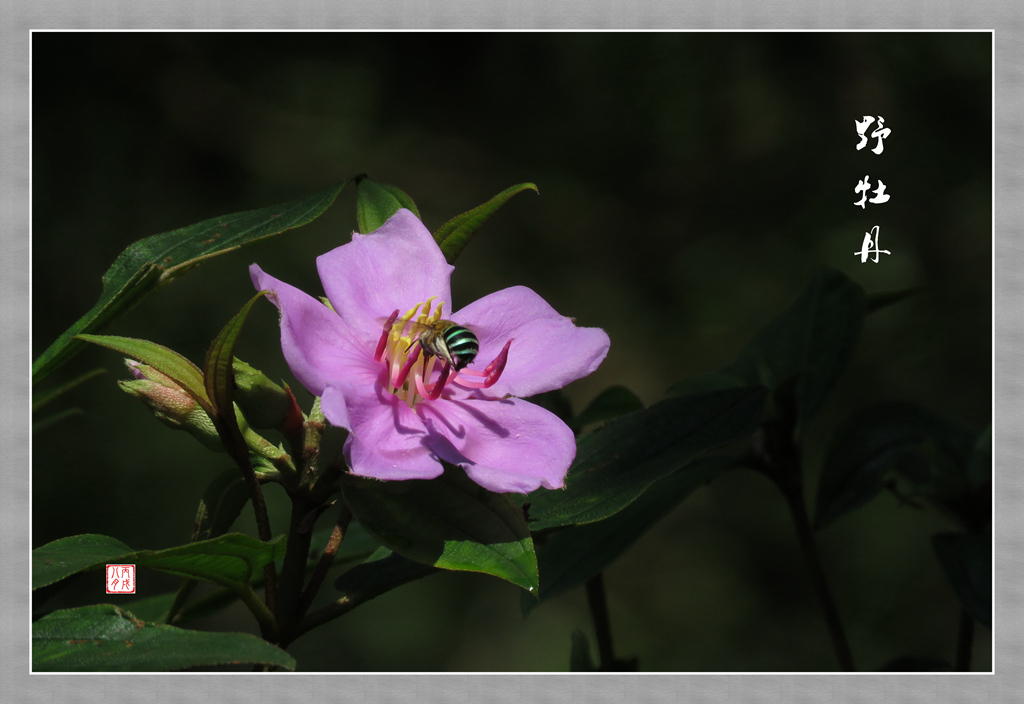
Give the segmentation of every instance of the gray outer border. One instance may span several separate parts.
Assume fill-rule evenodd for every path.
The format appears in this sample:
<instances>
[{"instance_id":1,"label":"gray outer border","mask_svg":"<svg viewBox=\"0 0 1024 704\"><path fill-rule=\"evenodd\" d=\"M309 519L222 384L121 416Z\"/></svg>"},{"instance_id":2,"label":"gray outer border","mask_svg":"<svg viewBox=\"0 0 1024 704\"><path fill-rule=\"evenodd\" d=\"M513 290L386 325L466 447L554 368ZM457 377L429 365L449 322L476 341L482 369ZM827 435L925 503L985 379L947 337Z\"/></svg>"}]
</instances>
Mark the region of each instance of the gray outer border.
<instances>
[{"instance_id":1,"label":"gray outer border","mask_svg":"<svg viewBox=\"0 0 1024 704\"><path fill-rule=\"evenodd\" d=\"M1024 288L1024 244L1012 237L1021 232L1024 51L1024 12L1013 2L975 1L968 10L951 1L916 3L911 11L888 0L863 0L834 7L810 3L708 2L682 8L667 0L599 0L583 6L579 0L531 0L514 7L498 0L431 0L419 3L393 2L342 3L335 0L307 0L294 6L278 0L250 5L236 0L223 0L206 5L155 0L127 3L112 1L40 0L5 4L0 70L3 122L0 210L3 225L2 326L5 355L0 360L4 389L2 409L8 476L0 501L4 563L2 627L3 690L11 701L250 701L337 700L340 694L347 703L406 701L478 704L482 702L679 702L683 701L774 702L1011 702L1024 682L1013 671L1021 661L1022 586L1024 543L1015 509L1024 505L1024 481L1015 470L1024 458L1022 379L1007 376L1024 333L1024 311L1012 301ZM29 29L100 29L143 27L186 29L212 28L531 29L882 29L995 29L995 124L995 217L996 221L994 315L999 324L994 347L996 377L995 414L998 525L996 589L995 675L176 675L29 675L28 591L29 423L25 419L29 406L30 245L29 230Z\"/></svg>"}]
</instances>

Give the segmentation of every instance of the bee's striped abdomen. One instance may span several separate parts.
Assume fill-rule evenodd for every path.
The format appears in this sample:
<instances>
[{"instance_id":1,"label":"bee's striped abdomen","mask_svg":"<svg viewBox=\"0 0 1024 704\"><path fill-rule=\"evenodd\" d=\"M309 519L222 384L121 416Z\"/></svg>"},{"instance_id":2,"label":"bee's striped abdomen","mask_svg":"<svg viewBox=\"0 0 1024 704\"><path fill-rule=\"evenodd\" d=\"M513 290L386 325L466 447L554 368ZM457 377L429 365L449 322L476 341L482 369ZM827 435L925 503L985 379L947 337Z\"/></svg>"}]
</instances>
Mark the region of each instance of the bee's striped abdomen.
<instances>
[{"instance_id":1,"label":"bee's striped abdomen","mask_svg":"<svg viewBox=\"0 0 1024 704\"><path fill-rule=\"evenodd\" d=\"M457 372L473 361L479 350L479 343L475 334L466 327L459 325L454 325L443 331L443 340L454 363Z\"/></svg>"}]
</instances>

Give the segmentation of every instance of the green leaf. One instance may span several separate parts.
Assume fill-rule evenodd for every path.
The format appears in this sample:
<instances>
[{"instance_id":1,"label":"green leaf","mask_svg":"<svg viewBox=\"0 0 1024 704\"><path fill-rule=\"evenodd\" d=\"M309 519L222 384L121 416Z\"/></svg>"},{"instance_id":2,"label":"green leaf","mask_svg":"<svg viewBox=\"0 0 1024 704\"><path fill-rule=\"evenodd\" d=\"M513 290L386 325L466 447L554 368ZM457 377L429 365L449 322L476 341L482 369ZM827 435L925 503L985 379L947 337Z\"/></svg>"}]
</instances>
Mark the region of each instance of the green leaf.
<instances>
[{"instance_id":1,"label":"green leaf","mask_svg":"<svg viewBox=\"0 0 1024 704\"><path fill-rule=\"evenodd\" d=\"M211 417L220 430L222 441L229 440L234 447L231 455L236 458L247 456L248 450L237 421L233 399L235 386L233 368L234 348L248 315L256 301L260 299L266 292L260 291L248 301L236 315L227 323L214 340L208 350L204 364L205 389L217 413Z\"/></svg>"},{"instance_id":2,"label":"green leaf","mask_svg":"<svg viewBox=\"0 0 1024 704\"><path fill-rule=\"evenodd\" d=\"M992 546L990 536L974 534L943 534L933 537L933 546L944 571L965 609L976 621L991 629L992 621Z\"/></svg>"},{"instance_id":3,"label":"green leaf","mask_svg":"<svg viewBox=\"0 0 1024 704\"><path fill-rule=\"evenodd\" d=\"M230 413L223 413L225 420L229 417L237 429L237 424L234 419L232 391L234 375L233 370L234 348L248 315L256 301L265 295L265 291L260 291L247 302L241 309L222 329L212 343L208 350L204 364L205 387L208 395L217 409L233 409Z\"/></svg>"},{"instance_id":4,"label":"green leaf","mask_svg":"<svg viewBox=\"0 0 1024 704\"><path fill-rule=\"evenodd\" d=\"M621 416L595 431L578 439L576 458L566 478L566 488L558 491L539 490L529 494L531 527L534 532L564 526L595 522L617 513L639 497L653 483L684 466L702 452L749 435L759 422L767 391L763 386L712 392L700 395L666 399L644 410Z\"/></svg>"},{"instance_id":5,"label":"green leaf","mask_svg":"<svg viewBox=\"0 0 1024 704\"><path fill-rule=\"evenodd\" d=\"M436 567L411 560L382 547L362 563L348 570L336 580L335 585L344 598L357 605L397 587L438 571Z\"/></svg>"},{"instance_id":6,"label":"green leaf","mask_svg":"<svg viewBox=\"0 0 1024 704\"><path fill-rule=\"evenodd\" d=\"M916 491L940 501L956 498L967 490L966 467L976 437L970 430L933 415L914 405L900 402L888 402L864 408L852 415L837 431L826 453L819 483L814 527L820 529L845 513L866 503L881 491L891 473L899 469L900 475L915 485ZM927 448L934 448L936 452L928 453Z\"/></svg>"},{"instance_id":7,"label":"green leaf","mask_svg":"<svg viewBox=\"0 0 1024 704\"><path fill-rule=\"evenodd\" d=\"M238 594L230 589L222 588L213 590L197 598L188 600L174 615L172 623L182 625L218 612L238 602ZM346 532L344 540L331 565L331 569L337 571L365 560L381 546L357 523L352 523ZM135 600L127 604L127 608L142 620L164 622L173 603L180 597L178 593L166 593L151 597ZM305 573L310 574L319 564L322 549L331 534L333 526L315 530L311 539L311 550ZM255 571L251 583L254 589L264 587L263 571ZM227 472L238 477L237 469ZM418 563L410 563L422 568Z\"/></svg>"},{"instance_id":8,"label":"green leaf","mask_svg":"<svg viewBox=\"0 0 1024 704\"><path fill-rule=\"evenodd\" d=\"M165 623L168 611L176 596L173 591L153 596L133 600L123 604L124 608L140 621L159 623ZM226 590L219 590L231 594L231 602L237 601L236 597Z\"/></svg>"},{"instance_id":9,"label":"green leaf","mask_svg":"<svg viewBox=\"0 0 1024 704\"><path fill-rule=\"evenodd\" d=\"M226 586L248 584L256 570L284 555L285 544L282 536L267 544L250 536L234 532L209 540L157 551L139 551L121 558L136 564L183 576Z\"/></svg>"},{"instance_id":10,"label":"green leaf","mask_svg":"<svg viewBox=\"0 0 1024 704\"><path fill-rule=\"evenodd\" d=\"M81 535L57 540L33 551L33 589L47 585L83 570L98 568L112 562L137 565L235 588L248 584L253 572L283 555L285 545L281 537L268 544L246 535L235 533L204 541L158 551L133 551L115 539L100 535Z\"/></svg>"},{"instance_id":11,"label":"green leaf","mask_svg":"<svg viewBox=\"0 0 1024 704\"><path fill-rule=\"evenodd\" d=\"M90 671L94 672L155 671L169 671L195 667L249 663L275 666L294 671L296 664L292 657L280 649L250 634L201 632L141 622L128 612L108 603L53 612L32 624L32 666L34 671Z\"/></svg>"},{"instance_id":12,"label":"green leaf","mask_svg":"<svg viewBox=\"0 0 1024 704\"><path fill-rule=\"evenodd\" d=\"M115 538L96 534L84 534L60 539L42 546L32 551L32 590L49 585L78 572L108 563L119 563L121 557L132 552L131 548Z\"/></svg>"},{"instance_id":13,"label":"green leaf","mask_svg":"<svg viewBox=\"0 0 1024 704\"><path fill-rule=\"evenodd\" d=\"M739 376L750 384L761 383L775 389L794 379L797 420L804 421L814 413L825 399L848 362L859 335L866 308L866 296L861 287L836 270L826 270L814 279L795 302L760 331L742 351L736 362L723 372Z\"/></svg>"},{"instance_id":14,"label":"green leaf","mask_svg":"<svg viewBox=\"0 0 1024 704\"><path fill-rule=\"evenodd\" d=\"M364 177L357 179L357 223L360 233L369 233L379 228L393 215L400 209L405 208L411 211L419 218L420 214L413 200L401 190L393 186L375 182Z\"/></svg>"},{"instance_id":15,"label":"green leaf","mask_svg":"<svg viewBox=\"0 0 1024 704\"><path fill-rule=\"evenodd\" d=\"M209 484L204 491L196 517L193 530L193 540L205 540L222 535L230 529L250 499L248 488L237 467L220 472Z\"/></svg>"},{"instance_id":16,"label":"green leaf","mask_svg":"<svg viewBox=\"0 0 1024 704\"><path fill-rule=\"evenodd\" d=\"M604 422L627 413L644 409L643 403L635 393L623 386L614 386L607 389L600 394L577 416L571 419L568 424L575 432L588 425Z\"/></svg>"},{"instance_id":17,"label":"green leaf","mask_svg":"<svg viewBox=\"0 0 1024 704\"><path fill-rule=\"evenodd\" d=\"M214 218L173 231L148 237L129 246L115 261L103 277L103 290L95 306L66 331L34 362L32 371L33 383L37 382L69 359L81 345L75 336L96 331L136 304L157 287L167 283L204 260L239 248L254 241L305 225L317 218L332 204L347 181L284 204Z\"/></svg>"},{"instance_id":18,"label":"green leaf","mask_svg":"<svg viewBox=\"0 0 1024 704\"><path fill-rule=\"evenodd\" d=\"M239 471L235 468L220 473L208 484L200 501L195 519L191 538L192 542L205 540L222 535L228 531L251 496ZM191 598L197 584L196 580L188 579L181 584L174 599L160 615L160 623L178 623L184 621L181 617L185 605ZM239 596L232 590L230 603ZM149 614L145 620L158 620ZM138 609L137 605L133 601L133 608Z\"/></svg>"},{"instance_id":19,"label":"green leaf","mask_svg":"<svg viewBox=\"0 0 1024 704\"><path fill-rule=\"evenodd\" d=\"M106 347L153 367L171 379L195 400L211 418L215 416L216 410L211 399L207 393L202 371L189 360L180 354L166 347L149 341L125 337L84 334L77 337L82 340Z\"/></svg>"},{"instance_id":20,"label":"green leaf","mask_svg":"<svg viewBox=\"0 0 1024 704\"><path fill-rule=\"evenodd\" d=\"M488 492L474 483L459 468L447 467L445 473L436 479L382 482L345 474L343 488L345 498L355 517L381 544L414 561L444 569L481 572L502 578L528 590L535 590L537 585L537 565L531 537L520 507L507 496Z\"/></svg>"},{"instance_id":21,"label":"green leaf","mask_svg":"<svg viewBox=\"0 0 1024 704\"><path fill-rule=\"evenodd\" d=\"M440 247L449 263L453 263L474 234L489 218L496 211L514 195L525 190L532 190L539 193L538 189L534 183L523 183L509 187L483 204L451 219L438 228L433 237Z\"/></svg>"},{"instance_id":22,"label":"green leaf","mask_svg":"<svg viewBox=\"0 0 1024 704\"><path fill-rule=\"evenodd\" d=\"M524 594L521 601L524 614L540 603L578 587L613 563L638 539L665 515L677 506L692 493L734 462L734 458L726 456L712 456L694 462L657 482L634 502L613 516L597 522L565 528L547 535L537 549L540 580L539 599Z\"/></svg>"}]
</instances>

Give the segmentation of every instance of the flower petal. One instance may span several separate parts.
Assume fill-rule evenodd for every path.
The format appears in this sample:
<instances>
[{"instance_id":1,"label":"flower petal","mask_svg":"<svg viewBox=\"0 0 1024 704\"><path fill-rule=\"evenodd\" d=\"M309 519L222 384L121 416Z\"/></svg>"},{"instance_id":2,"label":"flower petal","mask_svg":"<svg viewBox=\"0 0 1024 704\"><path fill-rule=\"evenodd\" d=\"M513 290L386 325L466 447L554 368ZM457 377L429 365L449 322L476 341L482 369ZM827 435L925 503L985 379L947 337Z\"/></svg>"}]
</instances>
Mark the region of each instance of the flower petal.
<instances>
[{"instance_id":1,"label":"flower petal","mask_svg":"<svg viewBox=\"0 0 1024 704\"><path fill-rule=\"evenodd\" d=\"M472 480L490 491L528 493L542 486L551 489L561 488L566 474L575 456L576 448L573 432L556 416L540 407L520 399L489 400L463 399L420 404L416 407L430 434L428 441L438 456L447 461L462 466Z\"/></svg>"},{"instance_id":2,"label":"flower petal","mask_svg":"<svg viewBox=\"0 0 1024 704\"><path fill-rule=\"evenodd\" d=\"M349 428L350 434L343 449L347 463L355 474L384 480L429 479L442 475L443 469L438 458L428 446L426 432L422 420L403 402L377 384L372 387L351 386L347 389L337 386L328 386L321 400L321 408L331 424Z\"/></svg>"},{"instance_id":3,"label":"flower petal","mask_svg":"<svg viewBox=\"0 0 1024 704\"><path fill-rule=\"evenodd\" d=\"M379 335L381 322L397 308L403 314L414 305L434 296L447 305L451 305L450 278L453 267L448 264L431 234L413 213L402 208L375 231L365 235L354 233L351 242L317 258L318 271L328 298L337 312L351 325L364 334Z\"/></svg>"},{"instance_id":4,"label":"flower petal","mask_svg":"<svg viewBox=\"0 0 1024 704\"><path fill-rule=\"evenodd\" d=\"M313 394L319 396L332 380L349 378L355 375L373 380L381 368L372 361L372 351L366 343L358 339L340 317L321 302L298 289L267 274L257 264L250 266L250 275L257 290L270 290L269 300L281 311L281 341L285 359L296 378Z\"/></svg>"},{"instance_id":5,"label":"flower petal","mask_svg":"<svg viewBox=\"0 0 1024 704\"><path fill-rule=\"evenodd\" d=\"M453 320L470 328L479 338L480 350L471 368L482 369L497 355L508 340L514 338L502 376L496 384L481 394L488 397L499 398L507 395L525 397L562 387L595 371L607 354L610 344L609 336L600 328L578 328L570 318L561 315L536 293L525 286L516 286L487 295L453 314Z\"/></svg>"}]
</instances>

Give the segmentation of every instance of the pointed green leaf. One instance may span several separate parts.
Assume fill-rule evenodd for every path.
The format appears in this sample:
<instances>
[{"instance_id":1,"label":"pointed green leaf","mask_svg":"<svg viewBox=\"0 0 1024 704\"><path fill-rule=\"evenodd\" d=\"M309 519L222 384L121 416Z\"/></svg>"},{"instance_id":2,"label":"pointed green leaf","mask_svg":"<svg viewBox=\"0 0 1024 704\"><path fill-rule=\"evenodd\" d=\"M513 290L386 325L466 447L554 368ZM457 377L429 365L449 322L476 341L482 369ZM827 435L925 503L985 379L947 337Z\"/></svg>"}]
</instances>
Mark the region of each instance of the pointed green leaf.
<instances>
[{"instance_id":1,"label":"pointed green leaf","mask_svg":"<svg viewBox=\"0 0 1024 704\"><path fill-rule=\"evenodd\" d=\"M537 186L532 183L523 183L509 187L489 200L485 203L455 217L445 223L434 233L434 237L449 263L453 263L474 234L487 220L490 216L516 194L525 190L532 190L539 193Z\"/></svg>"},{"instance_id":2,"label":"pointed green leaf","mask_svg":"<svg viewBox=\"0 0 1024 704\"><path fill-rule=\"evenodd\" d=\"M331 205L348 181L319 191L307 197L279 205L218 217L169 232L148 237L129 246L116 260L103 277L103 290L95 306L59 337L33 364L32 376L34 384L69 359L82 344L75 337L83 333L95 332L137 303L159 285L165 284L204 260L239 248L254 241L305 225L317 218Z\"/></svg>"},{"instance_id":3,"label":"pointed green leaf","mask_svg":"<svg viewBox=\"0 0 1024 704\"><path fill-rule=\"evenodd\" d=\"M372 181L366 178L359 178L357 182L357 223L360 233L368 233L377 229L385 223L394 213L403 208L410 210L419 218L419 211L411 198L397 187Z\"/></svg>"},{"instance_id":4,"label":"pointed green leaf","mask_svg":"<svg viewBox=\"0 0 1024 704\"><path fill-rule=\"evenodd\" d=\"M212 400L207 393L202 371L188 359L173 350L153 342L132 338L113 336L84 334L77 337L82 340L106 347L150 366L156 369L170 378L195 400L212 418L216 414Z\"/></svg>"},{"instance_id":5,"label":"pointed green leaf","mask_svg":"<svg viewBox=\"0 0 1024 704\"><path fill-rule=\"evenodd\" d=\"M449 466L443 475L433 480L415 480L383 482L347 475L343 484L344 496L356 519L382 544L411 560L444 569L481 572L502 578L529 590L537 589L537 569L531 536L520 507L507 496L486 491L467 478L462 470Z\"/></svg>"},{"instance_id":6,"label":"pointed green leaf","mask_svg":"<svg viewBox=\"0 0 1024 704\"><path fill-rule=\"evenodd\" d=\"M248 453L236 416L233 398L235 386L233 368L234 348L248 315L256 301L266 293L261 290L247 302L242 308L222 329L208 350L204 364L205 389L217 412L215 416L211 416L218 427L223 442L234 445L233 457L245 457Z\"/></svg>"},{"instance_id":7,"label":"pointed green leaf","mask_svg":"<svg viewBox=\"0 0 1024 704\"><path fill-rule=\"evenodd\" d=\"M241 309L222 329L211 345L207 353L204 365L205 387L208 395L217 409L233 409L233 400L232 395L234 382L233 365L235 345L250 311L257 300L264 296L266 292L260 291L247 302ZM224 419L237 427L233 412L222 414Z\"/></svg>"},{"instance_id":8,"label":"pointed green leaf","mask_svg":"<svg viewBox=\"0 0 1024 704\"><path fill-rule=\"evenodd\" d=\"M139 565L183 576L228 586L248 584L256 570L284 555L285 543L282 536L267 544L250 536L234 532L209 540L157 551L138 551L125 556L123 560Z\"/></svg>"},{"instance_id":9,"label":"pointed green leaf","mask_svg":"<svg viewBox=\"0 0 1024 704\"><path fill-rule=\"evenodd\" d=\"M966 467L976 439L972 432L956 424L933 415L914 405L900 402L887 402L865 408L852 415L837 431L826 453L819 484L815 514L815 528L821 528L845 513L864 504L878 494L893 471L900 467L901 475L915 485L915 491L939 500L946 493L959 494L967 490ZM936 454L921 453L929 447L935 448ZM942 456L949 457L949 462L942 462Z\"/></svg>"},{"instance_id":10,"label":"pointed green leaf","mask_svg":"<svg viewBox=\"0 0 1024 704\"><path fill-rule=\"evenodd\" d=\"M555 491L541 489L528 495L531 530L537 531L564 526L595 522L617 513L635 500L656 481L681 468L701 453L722 444L740 439L752 433L760 419L768 389L761 386L717 391L700 395L666 399L644 410L619 417L577 441L577 455L566 479L566 489Z\"/></svg>"},{"instance_id":11,"label":"pointed green leaf","mask_svg":"<svg viewBox=\"0 0 1024 704\"><path fill-rule=\"evenodd\" d=\"M121 563L120 557L132 552L131 548L115 538L96 534L84 534L60 539L47 544L32 551L32 590L37 589L54 583L78 572L109 563Z\"/></svg>"},{"instance_id":12,"label":"pointed green leaf","mask_svg":"<svg viewBox=\"0 0 1024 704\"><path fill-rule=\"evenodd\" d=\"M523 611L528 612L540 603L580 586L613 563L636 541L666 514L733 462L733 458L726 456L714 456L696 461L657 482L639 498L621 511L601 521L575 526L552 532L537 548L540 580L539 598L524 594L521 600Z\"/></svg>"},{"instance_id":13,"label":"pointed green leaf","mask_svg":"<svg viewBox=\"0 0 1024 704\"><path fill-rule=\"evenodd\" d=\"M817 410L846 366L858 338L866 309L866 295L861 287L836 270L826 270L814 279L795 302L760 331L743 350L736 362L723 372L743 378L749 384L761 383L775 389L792 380L797 380L794 396L799 421L804 421Z\"/></svg>"},{"instance_id":14,"label":"pointed green leaf","mask_svg":"<svg viewBox=\"0 0 1024 704\"><path fill-rule=\"evenodd\" d=\"M189 631L171 626L144 623L130 613L108 603L53 612L32 624L32 666L34 671L71 671L116 672L169 671L202 666L230 665L247 663L270 665L294 671L296 663L292 657L274 645L249 634Z\"/></svg>"},{"instance_id":15,"label":"pointed green leaf","mask_svg":"<svg viewBox=\"0 0 1024 704\"><path fill-rule=\"evenodd\" d=\"M933 546L945 573L958 596L964 609L977 621L988 628L992 627L992 546L990 536L971 534L944 534L933 537Z\"/></svg>"},{"instance_id":16,"label":"pointed green leaf","mask_svg":"<svg viewBox=\"0 0 1024 704\"><path fill-rule=\"evenodd\" d=\"M220 536L227 532L241 513L250 498L249 490L238 468L232 468L219 473L207 486L200 501L193 529L193 540L204 540Z\"/></svg>"},{"instance_id":17,"label":"pointed green leaf","mask_svg":"<svg viewBox=\"0 0 1024 704\"><path fill-rule=\"evenodd\" d=\"M152 568L185 577L193 578L235 588L248 584L253 572L283 555L285 545L282 536L270 543L265 543L246 535L235 533L209 540L157 551L132 551L115 539L99 535L72 536L52 542L33 551L33 589L48 585L80 571L101 568L106 564L116 562Z\"/></svg>"}]
</instances>

